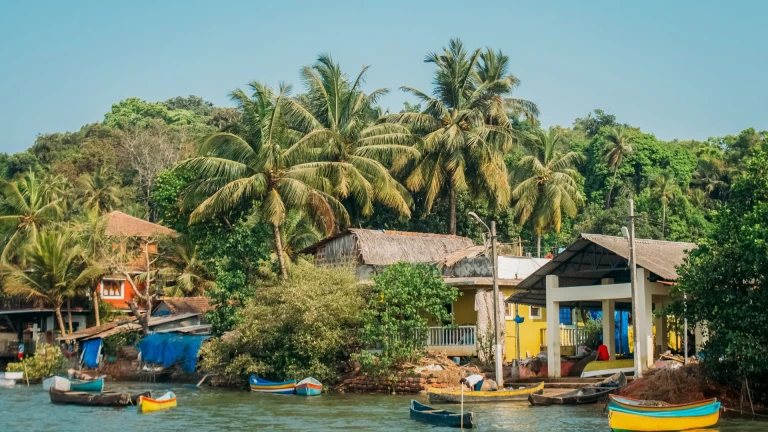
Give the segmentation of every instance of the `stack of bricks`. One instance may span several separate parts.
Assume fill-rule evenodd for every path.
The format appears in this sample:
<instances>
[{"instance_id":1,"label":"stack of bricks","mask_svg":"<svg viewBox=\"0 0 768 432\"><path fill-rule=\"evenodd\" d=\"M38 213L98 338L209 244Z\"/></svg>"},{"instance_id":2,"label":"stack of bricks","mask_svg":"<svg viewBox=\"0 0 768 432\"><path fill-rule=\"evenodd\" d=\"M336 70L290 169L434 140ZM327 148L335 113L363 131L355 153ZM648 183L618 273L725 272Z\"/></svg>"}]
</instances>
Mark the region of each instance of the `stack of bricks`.
<instances>
[{"instance_id":1,"label":"stack of bricks","mask_svg":"<svg viewBox=\"0 0 768 432\"><path fill-rule=\"evenodd\" d=\"M422 374L410 374L404 375L394 378L375 378L362 375L346 379L340 387L341 391L353 393L376 393L417 394L426 390L431 387L442 388L452 387L458 385L458 382L454 383L447 382L431 373L424 373Z\"/></svg>"}]
</instances>

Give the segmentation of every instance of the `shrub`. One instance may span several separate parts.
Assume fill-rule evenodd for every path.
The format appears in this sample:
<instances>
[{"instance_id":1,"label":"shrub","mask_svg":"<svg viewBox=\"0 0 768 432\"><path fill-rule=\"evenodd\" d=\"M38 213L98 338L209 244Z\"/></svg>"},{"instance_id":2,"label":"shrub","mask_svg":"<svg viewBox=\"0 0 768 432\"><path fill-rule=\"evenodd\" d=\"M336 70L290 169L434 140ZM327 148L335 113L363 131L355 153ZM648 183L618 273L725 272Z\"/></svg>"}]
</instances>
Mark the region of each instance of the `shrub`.
<instances>
[{"instance_id":1,"label":"shrub","mask_svg":"<svg viewBox=\"0 0 768 432\"><path fill-rule=\"evenodd\" d=\"M46 344L41 344L37 346L34 356L25 359L21 362L9 363L6 369L11 372L24 372L26 367L26 371L27 377L31 379L46 378L55 375L63 370L66 364L66 359L63 355L59 347Z\"/></svg>"}]
</instances>

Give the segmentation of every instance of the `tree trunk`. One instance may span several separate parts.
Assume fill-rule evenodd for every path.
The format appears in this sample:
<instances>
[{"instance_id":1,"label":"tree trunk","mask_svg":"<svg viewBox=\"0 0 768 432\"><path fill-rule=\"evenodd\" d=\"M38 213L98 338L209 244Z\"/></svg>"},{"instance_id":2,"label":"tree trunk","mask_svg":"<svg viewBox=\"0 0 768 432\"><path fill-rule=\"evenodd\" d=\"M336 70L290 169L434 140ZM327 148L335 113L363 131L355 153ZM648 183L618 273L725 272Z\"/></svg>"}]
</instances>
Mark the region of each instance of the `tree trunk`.
<instances>
[{"instance_id":1,"label":"tree trunk","mask_svg":"<svg viewBox=\"0 0 768 432\"><path fill-rule=\"evenodd\" d=\"M612 183L607 196L605 209L611 208L610 207L612 191L614 187L616 182L617 173L617 169L618 168L614 169L614 174Z\"/></svg>"},{"instance_id":2,"label":"tree trunk","mask_svg":"<svg viewBox=\"0 0 768 432\"><path fill-rule=\"evenodd\" d=\"M67 309L68 319L68 330L71 335L73 332L72 316L71 307L71 300L68 296L67 301L67 305L68 311Z\"/></svg>"},{"instance_id":3,"label":"tree trunk","mask_svg":"<svg viewBox=\"0 0 768 432\"><path fill-rule=\"evenodd\" d=\"M94 307L95 321L96 326L100 326L100 319L99 302L98 298L99 294L99 290L98 287L94 290L93 307Z\"/></svg>"},{"instance_id":4,"label":"tree trunk","mask_svg":"<svg viewBox=\"0 0 768 432\"><path fill-rule=\"evenodd\" d=\"M456 219L456 188L452 179L449 186L450 204L449 203L450 208L450 212L449 231L451 235L456 235L456 224L457 226Z\"/></svg>"},{"instance_id":5,"label":"tree trunk","mask_svg":"<svg viewBox=\"0 0 768 432\"><path fill-rule=\"evenodd\" d=\"M537 258L541 258L541 233L537 233Z\"/></svg>"},{"instance_id":6,"label":"tree trunk","mask_svg":"<svg viewBox=\"0 0 768 432\"><path fill-rule=\"evenodd\" d=\"M129 307L134 315L136 316L139 323L142 327L143 335L148 335L149 330L148 325L148 321L149 313L141 315L139 309L134 301L125 302Z\"/></svg>"},{"instance_id":7,"label":"tree trunk","mask_svg":"<svg viewBox=\"0 0 768 432\"><path fill-rule=\"evenodd\" d=\"M62 336L66 336L66 330L63 318L61 311L61 304L57 304L55 308L55 312L57 319L62 335Z\"/></svg>"},{"instance_id":8,"label":"tree trunk","mask_svg":"<svg viewBox=\"0 0 768 432\"><path fill-rule=\"evenodd\" d=\"M283 251L282 242L280 234L280 229L278 224L273 223L274 238L275 244L276 253L281 273L282 279L287 281L288 277L286 265L284 258Z\"/></svg>"},{"instance_id":9,"label":"tree trunk","mask_svg":"<svg viewBox=\"0 0 768 432\"><path fill-rule=\"evenodd\" d=\"M666 205L663 205L663 209L662 226L662 240L666 239L665 238L665 230L666 212Z\"/></svg>"}]
</instances>

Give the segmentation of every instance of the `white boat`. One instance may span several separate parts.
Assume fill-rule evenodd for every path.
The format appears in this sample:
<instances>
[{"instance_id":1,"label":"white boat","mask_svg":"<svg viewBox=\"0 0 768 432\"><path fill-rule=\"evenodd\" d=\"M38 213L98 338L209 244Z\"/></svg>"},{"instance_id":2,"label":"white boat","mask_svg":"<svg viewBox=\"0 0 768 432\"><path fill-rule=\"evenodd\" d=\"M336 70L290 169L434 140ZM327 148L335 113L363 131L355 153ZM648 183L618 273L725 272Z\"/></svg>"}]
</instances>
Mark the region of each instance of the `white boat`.
<instances>
[{"instance_id":1,"label":"white boat","mask_svg":"<svg viewBox=\"0 0 768 432\"><path fill-rule=\"evenodd\" d=\"M0 378L3 378L9 380L19 380L23 379L23 372L4 372Z\"/></svg>"},{"instance_id":2,"label":"white boat","mask_svg":"<svg viewBox=\"0 0 768 432\"><path fill-rule=\"evenodd\" d=\"M43 380L43 390L48 391L52 388L61 391L69 392L71 388L71 384L69 380L65 378L57 376L54 376Z\"/></svg>"},{"instance_id":3,"label":"white boat","mask_svg":"<svg viewBox=\"0 0 768 432\"><path fill-rule=\"evenodd\" d=\"M15 385L16 381L17 380L10 379L0 378L0 387L12 387Z\"/></svg>"}]
</instances>

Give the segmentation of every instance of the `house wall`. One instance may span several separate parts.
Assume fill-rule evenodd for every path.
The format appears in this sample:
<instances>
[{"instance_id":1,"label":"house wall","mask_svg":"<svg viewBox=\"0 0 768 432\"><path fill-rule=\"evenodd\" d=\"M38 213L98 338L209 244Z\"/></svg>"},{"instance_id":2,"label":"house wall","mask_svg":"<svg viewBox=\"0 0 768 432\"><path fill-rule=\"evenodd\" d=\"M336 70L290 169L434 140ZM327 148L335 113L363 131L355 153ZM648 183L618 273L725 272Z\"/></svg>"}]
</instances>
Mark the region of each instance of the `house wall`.
<instances>
[{"instance_id":1,"label":"house wall","mask_svg":"<svg viewBox=\"0 0 768 432\"><path fill-rule=\"evenodd\" d=\"M103 284L103 280L100 280L96 286L100 296L99 300L110 305L115 308L126 311L130 310L130 309L126 302L133 301L136 296L136 293L127 280L119 280L122 288L122 292L120 296L113 297L105 296L102 290ZM137 289L141 291L144 289L143 284L137 284ZM146 309L146 305L140 304L138 309ZM108 280L112 278L104 278Z\"/></svg>"},{"instance_id":2,"label":"house wall","mask_svg":"<svg viewBox=\"0 0 768 432\"><path fill-rule=\"evenodd\" d=\"M73 313L72 315L73 329L75 331L81 330L86 328L86 315ZM56 320L55 316L49 316L46 320L46 328L50 330L56 328L54 329L58 329L58 322L54 321ZM68 316L66 310L62 310L62 312L64 323L68 332Z\"/></svg>"},{"instance_id":3,"label":"house wall","mask_svg":"<svg viewBox=\"0 0 768 432\"><path fill-rule=\"evenodd\" d=\"M325 244L316 251L315 256L315 265L337 265L346 264L353 265L358 263L358 253L356 246L355 238L353 234L349 234L332 240Z\"/></svg>"}]
</instances>

